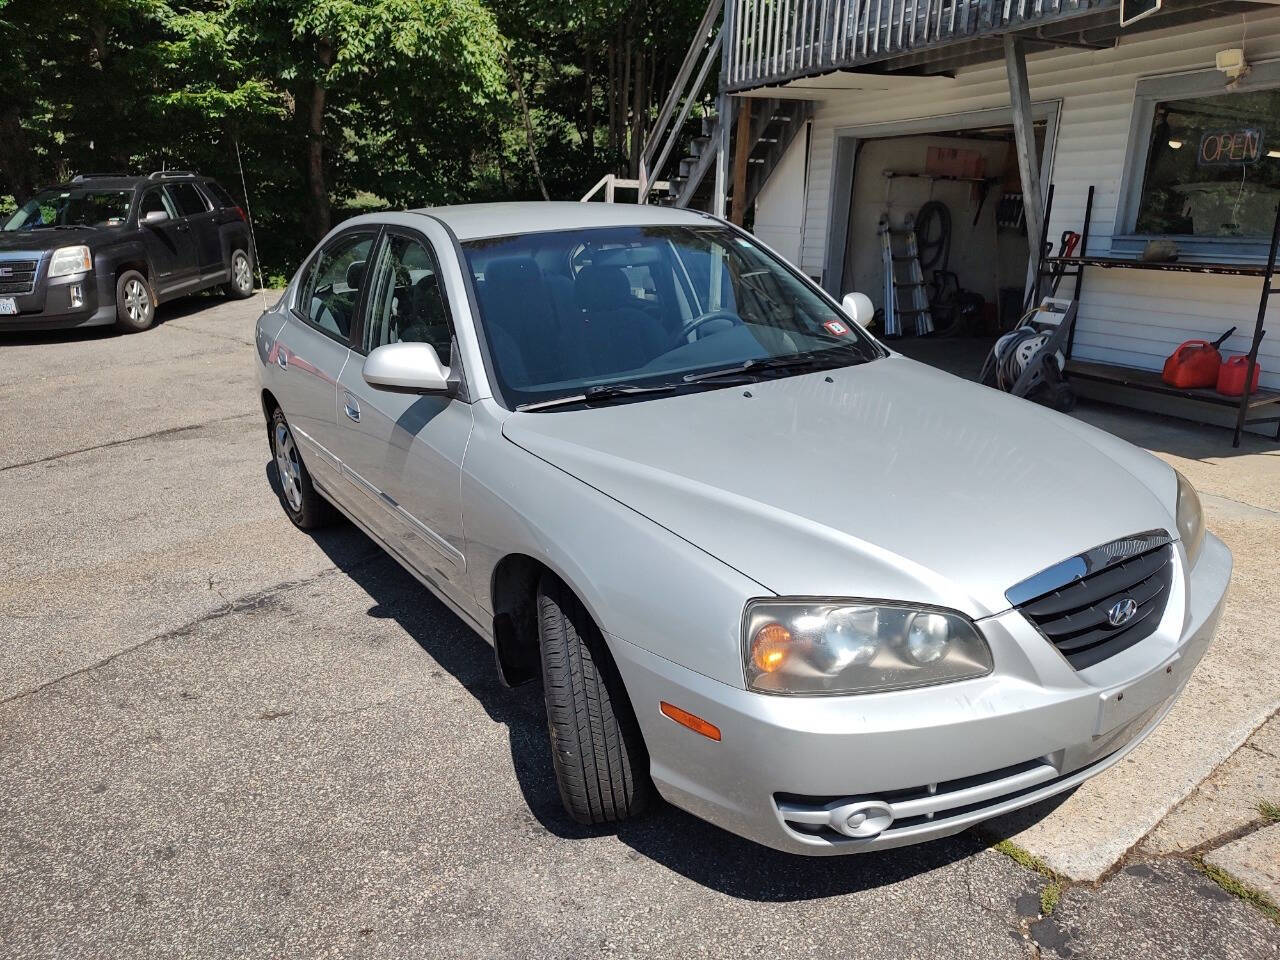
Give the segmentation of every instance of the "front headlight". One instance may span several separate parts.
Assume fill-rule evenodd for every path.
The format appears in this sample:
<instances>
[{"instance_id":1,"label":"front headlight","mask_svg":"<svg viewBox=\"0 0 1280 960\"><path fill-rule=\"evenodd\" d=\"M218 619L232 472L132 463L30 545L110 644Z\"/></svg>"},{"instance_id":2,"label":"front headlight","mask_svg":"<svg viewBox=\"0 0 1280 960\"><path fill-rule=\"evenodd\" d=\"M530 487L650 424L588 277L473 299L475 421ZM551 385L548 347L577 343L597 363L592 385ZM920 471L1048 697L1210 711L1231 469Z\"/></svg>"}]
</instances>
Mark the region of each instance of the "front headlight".
<instances>
[{"instance_id":1,"label":"front headlight","mask_svg":"<svg viewBox=\"0 0 1280 960\"><path fill-rule=\"evenodd\" d=\"M92 268L92 256L88 246L78 245L60 248L54 251L50 263L48 277L55 278L80 273L89 272Z\"/></svg>"},{"instance_id":2,"label":"front headlight","mask_svg":"<svg viewBox=\"0 0 1280 960\"><path fill-rule=\"evenodd\" d=\"M993 669L989 647L970 620L955 612L862 601L759 600L748 603L744 617L744 655L748 688L764 693L809 695L881 692L981 677Z\"/></svg>"},{"instance_id":3,"label":"front headlight","mask_svg":"<svg viewBox=\"0 0 1280 960\"><path fill-rule=\"evenodd\" d=\"M1188 566L1193 566L1204 543L1205 528L1201 503L1193 486L1180 472L1176 471L1177 479L1176 523L1186 551Z\"/></svg>"}]
</instances>

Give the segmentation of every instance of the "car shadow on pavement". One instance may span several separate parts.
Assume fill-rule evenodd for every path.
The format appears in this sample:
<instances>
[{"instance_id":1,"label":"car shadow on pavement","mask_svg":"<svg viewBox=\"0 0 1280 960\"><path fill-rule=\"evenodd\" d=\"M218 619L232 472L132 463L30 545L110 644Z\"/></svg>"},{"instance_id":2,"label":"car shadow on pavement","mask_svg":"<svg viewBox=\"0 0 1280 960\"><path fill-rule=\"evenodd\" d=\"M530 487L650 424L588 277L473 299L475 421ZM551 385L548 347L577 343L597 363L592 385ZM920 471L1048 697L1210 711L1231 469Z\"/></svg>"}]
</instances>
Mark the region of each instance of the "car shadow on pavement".
<instances>
[{"instance_id":1,"label":"car shadow on pavement","mask_svg":"<svg viewBox=\"0 0 1280 960\"><path fill-rule=\"evenodd\" d=\"M552 771L550 747L540 684L532 683L510 690L499 683L492 647L352 524L344 524L313 539L335 565L373 599L370 617L393 619L443 669L453 676L483 707L490 719L507 727L513 770L528 808L528 821L567 841L613 834L632 850L701 885L734 898L760 902L792 902L838 896L890 884L943 867L976 854L988 845L972 831L924 845L851 857L811 858L778 852L731 834L655 798L655 805L640 818L618 825L591 828L573 823L562 808ZM273 489L279 490L273 463L266 468Z\"/></svg>"},{"instance_id":2,"label":"car shadow on pavement","mask_svg":"<svg viewBox=\"0 0 1280 960\"><path fill-rule=\"evenodd\" d=\"M36 345L111 339L126 336L145 336L163 326L166 322L197 314L212 307L232 302L216 291L191 294L162 304L155 310L155 320L150 329L128 335L113 325L92 326L61 329L17 331L3 333L0 337L0 346Z\"/></svg>"}]
</instances>

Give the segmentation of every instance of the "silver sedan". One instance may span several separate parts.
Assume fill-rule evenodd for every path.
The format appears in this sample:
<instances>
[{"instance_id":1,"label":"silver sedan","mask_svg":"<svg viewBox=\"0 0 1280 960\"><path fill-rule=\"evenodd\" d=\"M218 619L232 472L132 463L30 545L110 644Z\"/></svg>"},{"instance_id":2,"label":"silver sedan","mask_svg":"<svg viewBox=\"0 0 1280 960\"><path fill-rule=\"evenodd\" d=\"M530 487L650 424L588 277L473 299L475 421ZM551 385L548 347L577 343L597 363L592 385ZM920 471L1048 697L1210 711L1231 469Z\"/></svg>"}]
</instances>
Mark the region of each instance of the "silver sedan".
<instances>
[{"instance_id":1,"label":"silver sedan","mask_svg":"<svg viewBox=\"0 0 1280 960\"><path fill-rule=\"evenodd\" d=\"M1068 789L1116 763L1163 719L1211 641L1224 603L1232 557L1204 527L1195 490L1162 460L1080 422L901 357L866 333L867 300L852 294L841 307L746 233L702 214L660 208L538 203L451 207L353 218L326 237L256 328L262 405L286 514L303 529L345 514L492 643L503 683L543 682L557 783L568 815L583 823L613 822L640 812L654 795L770 847L806 854L852 853L933 839Z\"/></svg>"}]
</instances>

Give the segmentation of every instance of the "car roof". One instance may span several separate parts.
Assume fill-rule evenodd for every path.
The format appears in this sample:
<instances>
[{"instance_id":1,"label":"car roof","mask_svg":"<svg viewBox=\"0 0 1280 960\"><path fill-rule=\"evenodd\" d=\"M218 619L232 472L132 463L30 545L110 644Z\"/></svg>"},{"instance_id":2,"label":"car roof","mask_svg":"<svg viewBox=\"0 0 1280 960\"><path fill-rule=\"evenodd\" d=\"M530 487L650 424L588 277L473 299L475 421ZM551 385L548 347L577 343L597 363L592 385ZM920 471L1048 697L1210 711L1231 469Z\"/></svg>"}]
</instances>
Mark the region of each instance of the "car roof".
<instances>
[{"instance_id":1,"label":"car roof","mask_svg":"<svg viewBox=\"0 0 1280 960\"><path fill-rule=\"evenodd\" d=\"M556 201L530 201L470 204L418 209L412 212L435 217L447 224L461 241L529 233L616 226L674 225L707 225L712 221L704 214L679 208L623 203Z\"/></svg>"},{"instance_id":2,"label":"car roof","mask_svg":"<svg viewBox=\"0 0 1280 960\"><path fill-rule=\"evenodd\" d=\"M79 178L51 185L43 189L56 190L72 190L95 189L118 190L133 189L144 185L187 182L202 183L210 182L212 178L199 174L158 177L143 175L116 175L87 173Z\"/></svg>"}]
</instances>

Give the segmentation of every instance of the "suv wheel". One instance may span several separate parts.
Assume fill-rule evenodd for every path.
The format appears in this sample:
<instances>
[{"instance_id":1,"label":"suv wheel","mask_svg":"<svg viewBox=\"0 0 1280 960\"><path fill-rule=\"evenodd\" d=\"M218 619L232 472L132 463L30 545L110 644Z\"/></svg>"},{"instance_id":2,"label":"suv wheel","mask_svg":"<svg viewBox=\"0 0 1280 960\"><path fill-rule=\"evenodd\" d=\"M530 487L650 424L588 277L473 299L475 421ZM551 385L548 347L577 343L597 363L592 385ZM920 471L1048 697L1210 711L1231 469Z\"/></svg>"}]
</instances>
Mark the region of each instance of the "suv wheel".
<instances>
[{"instance_id":1,"label":"suv wheel","mask_svg":"<svg viewBox=\"0 0 1280 960\"><path fill-rule=\"evenodd\" d=\"M140 272L133 270L126 270L118 277L116 291L117 326L124 332L140 332L149 328L154 321L155 307L151 291L146 279Z\"/></svg>"},{"instance_id":2,"label":"suv wheel","mask_svg":"<svg viewBox=\"0 0 1280 960\"><path fill-rule=\"evenodd\" d=\"M587 825L621 821L645 809L652 789L648 774L648 757L639 728L618 672L597 626L575 595L556 577L547 575L541 582L538 595L539 632L545 696L554 770L563 806L574 820Z\"/></svg>"},{"instance_id":3,"label":"suv wheel","mask_svg":"<svg viewBox=\"0 0 1280 960\"><path fill-rule=\"evenodd\" d=\"M284 414L278 407L273 413L270 426L271 445L280 486L280 498L286 512L293 523L301 529L310 530L325 526L333 520L334 509L314 488Z\"/></svg>"},{"instance_id":4,"label":"suv wheel","mask_svg":"<svg viewBox=\"0 0 1280 960\"><path fill-rule=\"evenodd\" d=\"M230 280L226 287L227 294L234 299L245 299L251 296L254 290L253 277L253 265L249 254L243 250L236 250L232 253L230 267Z\"/></svg>"}]
</instances>

